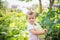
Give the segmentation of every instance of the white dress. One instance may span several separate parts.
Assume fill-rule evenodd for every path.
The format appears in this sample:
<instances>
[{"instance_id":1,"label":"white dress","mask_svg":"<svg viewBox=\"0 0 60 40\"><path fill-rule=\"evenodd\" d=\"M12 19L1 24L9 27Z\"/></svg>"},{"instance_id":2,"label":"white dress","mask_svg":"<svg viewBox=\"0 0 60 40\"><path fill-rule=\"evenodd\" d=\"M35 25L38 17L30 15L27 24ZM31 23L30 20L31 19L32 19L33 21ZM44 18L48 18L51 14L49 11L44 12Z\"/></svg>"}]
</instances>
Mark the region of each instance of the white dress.
<instances>
[{"instance_id":1,"label":"white dress","mask_svg":"<svg viewBox=\"0 0 60 40\"><path fill-rule=\"evenodd\" d=\"M33 26L35 26L28 23L28 27L27 27L29 34L29 39L27 40L40 40L38 36L39 35L35 35L30 32L31 29L35 29L34 28Z\"/></svg>"}]
</instances>

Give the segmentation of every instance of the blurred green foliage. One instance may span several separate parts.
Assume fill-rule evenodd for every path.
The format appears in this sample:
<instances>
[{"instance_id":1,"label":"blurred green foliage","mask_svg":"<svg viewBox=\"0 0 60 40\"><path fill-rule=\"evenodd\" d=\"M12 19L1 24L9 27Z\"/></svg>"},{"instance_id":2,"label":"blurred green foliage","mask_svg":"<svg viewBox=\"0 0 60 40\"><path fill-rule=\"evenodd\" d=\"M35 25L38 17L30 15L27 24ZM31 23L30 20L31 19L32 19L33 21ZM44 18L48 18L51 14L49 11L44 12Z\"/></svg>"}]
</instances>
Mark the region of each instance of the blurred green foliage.
<instances>
[{"instance_id":1,"label":"blurred green foliage","mask_svg":"<svg viewBox=\"0 0 60 40\"><path fill-rule=\"evenodd\" d=\"M60 35L59 37L60 33L60 20L59 22L60 18L60 8L55 8L54 10L48 9L48 12L47 10L42 12L42 15L41 13L39 17L38 15L38 21L41 21L38 23L40 23L42 27L48 29L48 31L46 35L46 40L51 40L49 39L54 40L60 40Z\"/></svg>"},{"instance_id":2,"label":"blurred green foliage","mask_svg":"<svg viewBox=\"0 0 60 40\"><path fill-rule=\"evenodd\" d=\"M0 10L0 15L1 13L0 18L0 40L18 40L16 39L20 40L24 40L27 39L28 35L26 34L28 34L26 30L27 23L26 22L25 14L21 12L17 12L15 11L11 12L8 8L6 11L6 15L4 10ZM23 36L22 37L22 35L23 35ZM23 39L24 38L26 39Z\"/></svg>"},{"instance_id":3,"label":"blurred green foliage","mask_svg":"<svg viewBox=\"0 0 60 40\"><path fill-rule=\"evenodd\" d=\"M5 10L3 9L4 10L0 9L0 40L28 40L28 33L26 29L27 29L27 24L26 19L25 15L26 16L23 12L19 11L20 12L16 12L16 10L7 9L7 7ZM44 28L48 29L48 31L46 35L46 40L51 40L49 39L54 40L60 40L60 8L56 8L53 10L49 9L47 10L43 10L42 14L41 12L40 14L39 11L37 8L35 11L38 12L36 13L40 15L37 15L37 23L38 21L40 25ZM24 1L25 0L23 0L23 1ZM28 1L27 0L27 2L28 2ZM2 5L1 6L2 8Z\"/></svg>"},{"instance_id":4,"label":"blurred green foliage","mask_svg":"<svg viewBox=\"0 0 60 40\"><path fill-rule=\"evenodd\" d=\"M22 12L21 11L17 12L14 10L12 10L12 13L10 9L6 9L6 15L4 10L0 10L0 40L28 40L28 33L26 29L27 28L26 15ZM37 16L37 23L38 21L40 25L44 28L48 29L48 31L46 35L46 40L50 39L55 40L60 40L60 35L59 37L60 33L60 7L59 9L57 8L54 10L49 10L51 9L45 10L40 14Z\"/></svg>"}]
</instances>

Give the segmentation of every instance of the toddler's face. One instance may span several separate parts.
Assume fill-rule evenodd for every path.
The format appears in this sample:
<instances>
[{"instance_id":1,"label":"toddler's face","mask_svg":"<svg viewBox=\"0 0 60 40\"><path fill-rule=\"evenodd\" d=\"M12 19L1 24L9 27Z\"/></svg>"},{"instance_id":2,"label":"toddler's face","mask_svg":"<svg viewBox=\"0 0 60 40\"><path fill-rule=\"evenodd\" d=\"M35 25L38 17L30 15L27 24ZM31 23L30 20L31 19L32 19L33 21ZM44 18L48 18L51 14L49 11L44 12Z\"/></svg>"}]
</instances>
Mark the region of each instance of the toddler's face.
<instances>
[{"instance_id":1,"label":"toddler's face","mask_svg":"<svg viewBox=\"0 0 60 40\"><path fill-rule=\"evenodd\" d=\"M28 22L32 24L34 24L34 23L36 19L35 15L33 13L32 15L28 15L27 18Z\"/></svg>"}]
</instances>

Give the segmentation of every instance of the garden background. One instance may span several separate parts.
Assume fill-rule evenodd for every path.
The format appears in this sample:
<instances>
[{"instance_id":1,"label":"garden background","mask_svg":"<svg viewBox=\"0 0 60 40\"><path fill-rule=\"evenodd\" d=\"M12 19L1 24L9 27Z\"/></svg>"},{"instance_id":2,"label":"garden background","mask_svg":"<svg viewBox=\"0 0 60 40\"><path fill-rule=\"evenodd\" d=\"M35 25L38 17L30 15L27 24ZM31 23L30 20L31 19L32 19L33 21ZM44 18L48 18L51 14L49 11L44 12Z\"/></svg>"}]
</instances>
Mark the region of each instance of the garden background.
<instances>
[{"instance_id":1,"label":"garden background","mask_svg":"<svg viewBox=\"0 0 60 40\"><path fill-rule=\"evenodd\" d=\"M45 40L60 40L60 0L45 0L45 1L44 0L38 0L38 1L35 1L35 0L16 0L12 2L11 0L9 2L8 0L0 0L0 40L28 40L27 21L26 21L26 12L27 12L27 8L29 11L31 9L36 12L37 15L36 16L37 16L37 21L40 24L42 28L45 28L48 29L48 32L46 34ZM11 5L9 3L11 3ZM19 3L19 5L17 5ZM14 3L14 2L16 2ZM45 3L47 3L45 4ZM20 5L21 4L21 5ZM11 6L12 5L12 6Z\"/></svg>"}]
</instances>

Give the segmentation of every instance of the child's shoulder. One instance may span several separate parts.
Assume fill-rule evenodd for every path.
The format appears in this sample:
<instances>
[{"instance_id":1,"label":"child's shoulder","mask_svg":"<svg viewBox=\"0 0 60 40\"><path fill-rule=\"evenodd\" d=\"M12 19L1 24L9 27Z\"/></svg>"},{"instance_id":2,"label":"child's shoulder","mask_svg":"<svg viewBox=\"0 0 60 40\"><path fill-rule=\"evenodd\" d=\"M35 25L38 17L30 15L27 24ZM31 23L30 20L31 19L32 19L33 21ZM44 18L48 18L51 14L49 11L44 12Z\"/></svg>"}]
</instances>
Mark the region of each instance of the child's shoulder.
<instances>
[{"instance_id":1,"label":"child's shoulder","mask_svg":"<svg viewBox=\"0 0 60 40\"><path fill-rule=\"evenodd\" d=\"M32 26L29 22L27 26L28 27L32 27L33 25Z\"/></svg>"},{"instance_id":2,"label":"child's shoulder","mask_svg":"<svg viewBox=\"0 0 60 40\"><path fill-rule=\"evenodd\" d=\"M34 29L33 26L34 25L28 24L27 28L28 30L33 29Z\"/></svg>"}]
</instances>

